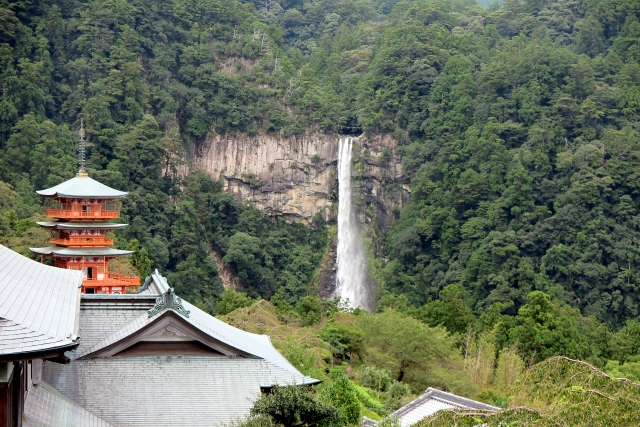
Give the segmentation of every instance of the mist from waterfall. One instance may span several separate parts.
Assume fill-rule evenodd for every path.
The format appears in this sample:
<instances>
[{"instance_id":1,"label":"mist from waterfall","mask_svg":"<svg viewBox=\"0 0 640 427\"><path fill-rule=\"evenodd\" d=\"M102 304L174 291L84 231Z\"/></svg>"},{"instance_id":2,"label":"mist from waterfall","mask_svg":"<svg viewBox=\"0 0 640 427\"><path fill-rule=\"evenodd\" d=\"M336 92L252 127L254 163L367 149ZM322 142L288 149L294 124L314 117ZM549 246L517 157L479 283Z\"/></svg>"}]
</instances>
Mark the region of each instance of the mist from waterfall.
<instances>
[{"instance_id":1,"label":"mist from waterfall","mask_svg":"<svg viewBox=\"0 0 640 427\"><path fill-rule=\"evenodd\" d=\"M366 282L366 269L364 248L352 203L351 161L352 157L352 146L353 142L351 138L341 138L339 142L338 169L339 195L338 226L337 257L337 284L335 294L344 301L348 299L350 307L359 307L368 308L368 298Z\"/></svg>"}]
</instances>

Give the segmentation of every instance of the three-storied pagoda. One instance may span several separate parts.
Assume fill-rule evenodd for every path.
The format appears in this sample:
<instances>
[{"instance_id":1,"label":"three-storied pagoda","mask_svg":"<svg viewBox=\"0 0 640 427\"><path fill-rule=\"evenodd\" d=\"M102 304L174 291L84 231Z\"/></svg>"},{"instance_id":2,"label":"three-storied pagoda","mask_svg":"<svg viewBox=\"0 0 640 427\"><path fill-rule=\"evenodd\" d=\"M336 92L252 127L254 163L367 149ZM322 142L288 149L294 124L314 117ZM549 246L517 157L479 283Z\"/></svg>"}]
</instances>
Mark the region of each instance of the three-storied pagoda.
<instances>
[{"instance_id":1,"label":"three-storied pagoda","mask_svg":"<svg viewBox=\"0 0 640 427\"><path fill-rule=\"evenodd\" d=\"M80 169L75 177L49 189L37 191L45 200L44 204L46 216L59 220L54 222L37 222L39 226L50 229L54 237L49 240L54 246L42 248L29 248L35 253L45 256L52 256L56 267L73 270L85 270L82 293L121 294L126 293L126 286L140 286L139 277L123 275L109 271L108 265L110 260L132 254L133 252L111 248L114 242L105 236L108 232L126 227L128 225L109 222L119 217L121 205L120 199L126 197L127 193L113 189L89 177L84 168L84 128L80 129Z\"/></svg>"}]
</instances>

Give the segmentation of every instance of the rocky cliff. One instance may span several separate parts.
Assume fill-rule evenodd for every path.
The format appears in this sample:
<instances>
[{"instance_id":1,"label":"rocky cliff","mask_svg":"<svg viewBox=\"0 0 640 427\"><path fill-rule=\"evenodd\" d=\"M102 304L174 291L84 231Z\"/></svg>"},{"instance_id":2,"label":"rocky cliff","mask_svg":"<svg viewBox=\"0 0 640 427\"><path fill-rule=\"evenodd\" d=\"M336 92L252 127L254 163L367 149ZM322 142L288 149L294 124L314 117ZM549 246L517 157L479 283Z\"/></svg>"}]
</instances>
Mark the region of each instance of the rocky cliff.
<instances>
[{"instance_id":1,"label":"rocky cliff","mask_svg":"<svg viewBox=\"0 0 640 427\"><path fill-rule=\"evenodd\" d=\"M280 138L268 135L250 137L245 135L217 136L208 140L195 154L190 168L203 168L215 179L220 179L227 191L235 195L238 199L251 201L264 212L270 215L284 216L290 220L309 222L317 212L330 222L336 221L338 196L337 167L338 145L339 137L321 134L314 134L306 137ZM402 175L400 157L394 153L395 142L390 136L379 136L371 138L354 136L352 177L354 184L354 202L360 222L366 232L372 238L374 254L378 251L380 241L377 237L390 227L409 195L409 187ZM318 290L321 297L328 298L333 294L335 283L335 242L333 240L320 273ZM231 277L226 277L225 287L233 287ZM220 269L226 267L218 260Z\"/></svg>"},{"instance_id":2,"label":"rocky cliff","mask_svg":"<svg viewBox=\"0 0 640 427\"><path fill-rule=\"evenodd\" d=\"M334 205L337 200L337 180L336 176L338 137L321 134L313 134L305 137L280 138L276 136L266 135L251 137L245 135L217 136L210 138L194 156L191 168L203 168L215 179L221 179L227 191L236 195L238 199L251 201L264 212L271 215L280 215L292 220L308 222L319 211L328 221L334 218ZM361 208L360 216L363 224L370 224L374 219L380 228L387 228L393 220L394 206L401 206L409 188L403 181L399 158L393 154L395 143L391 137L366 138L362 136L354 139L354 163L353 174L356 186L360 188L360 199L356 201Z\"/></svg>"}]
</instances>

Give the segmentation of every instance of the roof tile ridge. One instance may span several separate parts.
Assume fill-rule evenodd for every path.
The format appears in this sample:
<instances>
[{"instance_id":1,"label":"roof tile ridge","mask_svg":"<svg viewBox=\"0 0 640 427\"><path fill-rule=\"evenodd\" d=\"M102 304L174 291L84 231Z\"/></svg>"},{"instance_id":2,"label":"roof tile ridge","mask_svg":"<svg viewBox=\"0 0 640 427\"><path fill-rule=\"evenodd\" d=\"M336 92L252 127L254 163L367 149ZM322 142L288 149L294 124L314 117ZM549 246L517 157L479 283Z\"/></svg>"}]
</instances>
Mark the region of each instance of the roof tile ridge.
<instances>
[{"instance_id":1,"label":"roof tile ridge","mask_svg":"<svg viewBox=\"0 0 640 427\"><path fill-rule=\"evenodd\" d=\"M427 392L431 398L446 403L459 407L475 409L500 410L500 408L481 402L461 396L450 393L437 389L429 387L427 390Z\"/></svg>"},{"instance_id":2,"label":"roof tile ridge","mask_svg":"<svg viewBox=\"0 0 640 427\"><path fill-rule=\"evenodd\" d=\"M205 324L196 320L195 316L187 319L186 320L191 323L199 329L208 333L211 337L215 338L228 345L230 345L248 353L252 354L254 353L244 348L231 338L224 335L217 331L213 330ZM188 304L191 312L198 311L198 314L203 314L211 317L214 321L219 322L227 327L234 328L243 333L247 332L226 323L210 315L202 310L198 308L194 305L183 299L183 304Z\"/></svg>"},{"instance_id":3,"label":"roof tile ridge","mask_svg":"<svg viewBox=\"0 0 640 427\"><path fill-rule=\"evenodd\" d=\"M431 394L428 388L427 393L420 396L393 412L387 417L392 418L397 418L402 416L414 409L418 405L431 398Z\"/></svg>"}]
</instances>

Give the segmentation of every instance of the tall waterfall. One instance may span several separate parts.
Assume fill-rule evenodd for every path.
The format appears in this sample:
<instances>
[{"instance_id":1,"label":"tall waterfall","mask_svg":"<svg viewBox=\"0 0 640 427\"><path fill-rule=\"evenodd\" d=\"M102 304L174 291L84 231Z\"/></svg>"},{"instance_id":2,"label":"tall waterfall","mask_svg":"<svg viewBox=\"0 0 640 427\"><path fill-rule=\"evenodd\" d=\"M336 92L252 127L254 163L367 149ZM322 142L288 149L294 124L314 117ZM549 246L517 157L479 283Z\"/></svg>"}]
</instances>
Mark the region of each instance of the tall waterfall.
<instances>
[{"instance_id":1,"label":"tall waterfall","mask_svg":"<svg viewBox=\"0 0 640 427\"><path fill-rule=\"evenodd\" d=\"M339 144L338 169L339 194L338 229L337 256L337 278L336 295L344 300L349 299L349 306L367 308L368 300L365 271L365 253L355 214L352 208L352 189L351 174L352 138L341 138Z\"/></svg>"}]
</instances>

